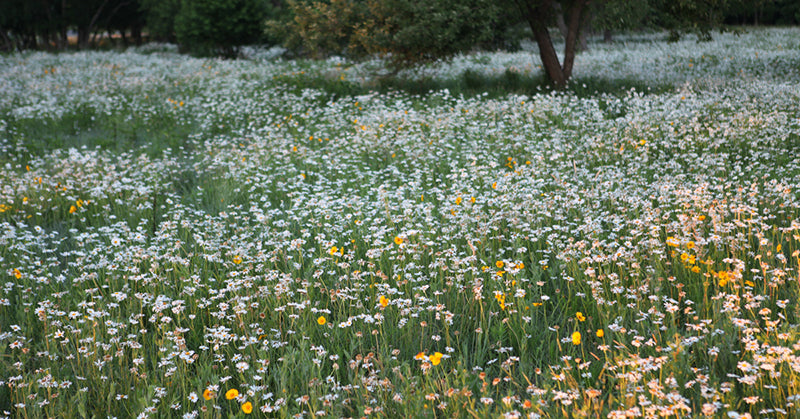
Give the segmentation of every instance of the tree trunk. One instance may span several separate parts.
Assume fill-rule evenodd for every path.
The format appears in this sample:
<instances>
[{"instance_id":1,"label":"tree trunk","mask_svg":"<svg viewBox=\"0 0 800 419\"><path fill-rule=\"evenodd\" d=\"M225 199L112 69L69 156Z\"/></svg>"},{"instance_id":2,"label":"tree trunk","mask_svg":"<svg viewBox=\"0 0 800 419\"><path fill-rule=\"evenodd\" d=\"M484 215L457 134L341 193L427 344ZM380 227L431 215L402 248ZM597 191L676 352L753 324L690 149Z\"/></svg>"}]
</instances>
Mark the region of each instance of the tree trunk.
<instances>
[{"instance_id":1,"label":"tree trunk","mask_svg":"<svg viewBox=\"0 0 800 419\"><path fill-rule=\"evenodd\" d=\"M59 33L61 49L67 49L69 46L67 20L66 13L67 15L67 0L62 0L59 18Z\"/></svg>"},{"instance_id":2,"label":"tree trunk","mask_svg":"<svg viewBox=\"0 0 800 419\"><path fill-rule=\"evenodd\" d=\"M52 50L57 47L56 42L56 36L52 33L52 29L55 25L54 24L54 20L51 9L47 3L42 2L39 6L45 13L47 21L42 36L46 51L47 50Z\"/></svg>"},{"instance_id":3,"label":"tree trunk","mask_svg":"<svg viewBox=\"0 0 800 419\"><path fill-rule=\"evenodd\" d=\"M553 45L547 28L538 27L534 31L534 36L539 47L540 58L546 73L549 78L558 89L565 88L568 78L564 73L560 64L559 59Z\"/></svg>"},{"instance_id":4,"label":"tree trunk","mask_svg":"<svg viewBox=\"0 0 800 419\"><path fill-rule=\"evenodd\" d=\"M1 28L0 29L0 33L2 36L4 42L4 46L1 50L6 52L10 52L14 51L15 47L13 42L12 42L5 29Z\"/></svg>"},{"instance_id":5,"label":"tree trunk","mask_svg":"<svg viewBox=\"0 0 800 419\"><path fill-rule=\"evenodd\" d=\"M57 46L56 42L57 38L56 34L54 33L49 29L46 29L43 35L46 50L51 51L56 50Z\"/></svg>"},{"instance_id":6,"label":"tree trunk","mask_svg":"<svg viewBox=\"0 0 800 419\"><path fill-rule=\"evenodd\" d=\"M555 12L556 22L559 31L564 39L568 37L570 29L564 19L564 15L563 8L560 3L554 3L553 8ZM576 51L588 51L588 44L586 36L586 32L587 28L582 28L579 32L578 42L576 46Z\"/></svg>"},{"instance_id":7,"label":"tree trunk","mask_svg":"<svg viewBox=\"0 0 800 419\"><path fill-rule=\"evenodd\" d=\"M531 28L536 42L539 49L540 58L546 75L557 88L562 88L566 86L566 79L563 73L556 53L546 26L548 18L552 9L552 1L548 0L544 0L540 3L533 2L529 0L516 0L518 7Z\"/></svg>"},{"instance_id":8,"label":"tree trunk","mask_svg":"<svg viewBox=\"0 0 800 419\"><path fill-rule=\"evenodd\" d=\"M30 33L26 35L25 34L25 39L24 43L25 47L22 49L30 49L34 50L38 49L38 47L37 36L35 32L34 33Z\"/></svg>"},{"instance_id":9,"label":"tree trunk","mask_svg":"<svg viewBox=\"0 0 800 419\"><path fill-rule=\"evenodd\" d=\"M90 36L90 31L89 27L83 26L78 26L78 36L77 41L79 49L84 49L88 48L89 44Z\"/></svg>"},{"instance_id":10,"label":"tree trunk","mask_svg":"<svg viewBox=\"0 0 800 419\"><path fill-rule=\"evenodd\" d=\"M604 43L612 43L613 41L613 34L611 30L609 29L605 29L603 33L603 39Z\"/></svg>"},{"instance_id":11,"label":"tree trunk","mask_svg":"<svg viewBox=\"0 0 800 419\"><path fill-rule=\"evenodd\" d=\"M548 23L554 8L552 0L516 0L518 7L530 26L539 49L540 58L546 74L556 88L561 89L565 88L572 73L577 43L583 18L583 13L589 0L576 0L570 9L568 19L565 23L567 30L565 41L564 63L561 65L547 28Z\"/></svg>"},{"instance_id":12,"label":"tree trunk","mask_svg":"<svg viewBox=\"0 0 800 419\"><path fill-rule=\"evenodd\" d=\"M569 31L566 23L564 19L563 10L560 3L553 3L553 9L555 12L556 24L563 38L566 39Z\"/></svg>"},{"instance_id":13,"label":"tree trunk","mask_svg":"<svg viewBox=\"0 0 800 419\"><path fill-rule=\"evenodd\" d=\"M103 10L106 6L110 0L104 0L103 2L92 17L87 27L83 28L85 32L82 43L81 30L79 26L79 39L78 44L81 49L85 48L89 46L89 37L94 30L100 16ZM96 38L96 35L92 38Z\"/></svg>"},{"instance_id":14,"label":"tree trunk","mask_svg":"<svg viewBox=\"0 0 800 419\"><path fill-rule=\"evenodd\" d=\"M131 35L134 40L135 45L137 46L141 46L143 42L142 35L142 28L141 24L137 23L131 28Z\"/></svg>"},{"instance_id":15,"label":"tree trunk","mask_svg":"<svg viewBox=\"0 0 800 419\"><path fill-rule=\"evenodd\" d=\"M569 11L568 34L565 40L565 47L564 62L562 68L566 81L570 78L572 73L576 51L576 46L583 21L583 9L587 0L578 0L573 5Z\"/></svg>"}]
</instances>

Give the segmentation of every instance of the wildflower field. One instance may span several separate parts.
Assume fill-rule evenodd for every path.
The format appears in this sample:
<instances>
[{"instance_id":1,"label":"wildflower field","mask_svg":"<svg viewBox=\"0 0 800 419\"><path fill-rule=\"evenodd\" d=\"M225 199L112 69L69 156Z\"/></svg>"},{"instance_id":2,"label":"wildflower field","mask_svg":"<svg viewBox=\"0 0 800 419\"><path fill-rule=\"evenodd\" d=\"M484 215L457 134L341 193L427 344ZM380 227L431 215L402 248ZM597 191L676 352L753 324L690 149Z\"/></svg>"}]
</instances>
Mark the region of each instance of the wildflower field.
<instances>
[{"instance_id":1,"label":"wildflower field","mask_svg":"<svg viewBox=\"0 0 800 419\"><path fill-rule=\"evenodd\" d=\"M800 29L775 29L715 35L714 42L665 44L663 34L630 36L610 45L595 43L577 58L574 84L568 91L464 95L441 89L422 94L376 89L381 62L352 63L342 59L314 62L279 59L272 50L249 50L247 60L209 60L178 55L171 46L153 45L124 52L28 53L0 56L0 412L7 417L503 417L799 417L800 406ZM467 78L531 80L539 76L536 52L476 53L402 73L409 80L442 85Z\"/></svg>"}]
</instances>

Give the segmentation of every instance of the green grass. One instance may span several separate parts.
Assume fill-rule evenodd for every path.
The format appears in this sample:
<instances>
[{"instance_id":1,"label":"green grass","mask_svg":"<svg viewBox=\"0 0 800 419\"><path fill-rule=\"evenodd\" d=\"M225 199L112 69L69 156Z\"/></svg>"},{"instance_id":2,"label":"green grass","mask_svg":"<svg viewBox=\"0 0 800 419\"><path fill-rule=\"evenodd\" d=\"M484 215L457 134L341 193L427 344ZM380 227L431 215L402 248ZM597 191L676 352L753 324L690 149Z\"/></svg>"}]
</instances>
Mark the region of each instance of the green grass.
<instances>
[{"instance_id":1,"label":"green grass","mask_svg":"<svg viewBox=\"0 0 800 419\"><path fill-rule=\"evenodd\" d=\"M19 88L0 110L4 169L0 173L0 410L13 417L183 417L245 417L244 402L253 403L253 416L493 417L536 414L542 417L609 417L626 410L685 417L727 417L730 412L793 418L800 381L793 366L798 338L799 190L796 87L785 81L727 79L705 91L702 84L666 84L658 77L576 78L566 92L553 92L538 78L510 71L495 77L481 76L486 60L476 58L470 70L445 77L414 79L382 78L358 83L328 76L339 69L325 63L297 62L202 61L175 55L104 55L40 55L2 68L9 86L35 86L52 95L51 108L22 111L31 90ZM114 61L121 74L114 90L104 90L103 63ZM691 42L672 53L678 66L697 54ZM56 61L58 79L40 75ZM69 94L53 87L67 82L76 87ZM625 52L644 63L649 54ZM728 44L711 45L723 56ZM239 399L224 398L234 388Z\"/></svg>"},{"instance_id":2,"label":"green grass","mask_svg":"<svg viewBox=\"0 0 800 419\"><path fill-rule=\"evenodd\" d=\"M473 70L466 70L456 77L443 80L428 78L411 78L395 75L381 76L370 82L361 84L347 80L336 79L331 77L302 74L285 75L277 79L299 90L306 89L316 89L327 93L331 98L340 99L368 94L372 92L383 94L394 92L400 92L424 98L431 93L446 90L454 96L500 98L510 94L527 95L550 92L556 90L544 76L521 74L512 70L506 70L503 74L495 76L485 75ZM615 96L624 96L634 89L638 92L660 94L671 91L675 88L668 84L653 84L635 79L608 79L595 77L572 78L566 90L582 98L597 96L604 94Z\"/></svg>"}]
</instances>

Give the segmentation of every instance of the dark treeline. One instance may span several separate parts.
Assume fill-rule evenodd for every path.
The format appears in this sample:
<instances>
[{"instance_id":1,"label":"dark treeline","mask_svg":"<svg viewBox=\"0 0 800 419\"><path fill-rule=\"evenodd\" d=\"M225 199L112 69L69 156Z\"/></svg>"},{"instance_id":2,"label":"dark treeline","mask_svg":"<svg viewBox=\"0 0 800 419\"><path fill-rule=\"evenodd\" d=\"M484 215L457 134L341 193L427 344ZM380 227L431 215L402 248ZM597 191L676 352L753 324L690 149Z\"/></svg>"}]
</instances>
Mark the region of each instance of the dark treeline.
<instances>
[{"instance_id":1,"label":"dark treeline","mask_svg":"<svg viewBox=\"0 0 800 419\"><path fill-rule=\"evenodd\" d=\"M787 26L800 24L800 1L794 0L735 0L726 10L724 22L730 25L774 25Z\"/></svg>"},{"instance_id":2,"label":"dark treeline","mask_svg":"<svg viewBox=\"0 0 800 419\"><path fill-rule=\"evenodd\" d=\"M139 45L146 41L163 41L181 44L185 51L199 54L218 55L234 55L235 46L259 42L276 41L265 36L263 28L266 18L276 18L285 5L285 0L0 0L0 51L16 51L30 49L56 50L93 48L103 45Z\"/></svg>"},{"instance_id":3,"label":"dark treeline","mask_svg":"<svg viewBox=\"0 0 800 419\"><path fill-rule=\"evenodd\" d=\"M383 14L379 18L387 20L397 19L384 15L395 8L408 10L410 6L401 0L0 0L0 51L82 49L111 44L117 46L138 45L147 40L178 43L183 51L204 55L235 56L237 46L252 43L283 43L307 55L319 55L325 52L323 46L342 47L341 38L349 32L362 33L369 29L364 22L351 21L349 27L342 26L340 19L366 19L374 25L376 21L375 10ZM614 31L642 28L665 28L677 33L691 30L702 13L715 13L708 18L729 25L795 25L800 23L800 2L796 0L643 0L634 2L625 0L603 0L590 3L581 34L602 34L610 41ZM496 17L487 26L482 46L506 46L514 44L513 15L518 14L517 1L507 0L507 7L495 1L492 12L484 15ZM461 4L443 0L432 0L418 3L439 13L430 21L418 20L410 25L442 24L436 18L443 16L435 5L442 4L442 10L450 10ZM541 0L537 3L552 3L557 11L563 4L564 16L575 0L557 1ZM549 23L566 35L568 20L553 18ZM471 36L442 38L446 42L472 41ZM467 19L475 21L476 17L465 8ZM374 15L366 16L359 10L370 10ZM458 30L471 30L468 26L460 25ZM354 45L348 36L345 47ZM451 23L451 16L444 16L445 23ZM403 28L392 28L403 34Z\"/></svg>"},{"instance_id":4,"label":"dark treeline","mask_svg":"<svg viewBox=\"0 0 800 419\"><path fill-rule=\"evenodd\" d=\"M146 24L145 13L139 0L0 0L0 35L2 39L0 46L3 50L44 49L64 49L70 47L87 48L95 44L100 33L121 33L121 42L141 44L143 40L142 34ZM74 33L73 45L70 45L70 32Z\"/></svg>"}]
</instances>

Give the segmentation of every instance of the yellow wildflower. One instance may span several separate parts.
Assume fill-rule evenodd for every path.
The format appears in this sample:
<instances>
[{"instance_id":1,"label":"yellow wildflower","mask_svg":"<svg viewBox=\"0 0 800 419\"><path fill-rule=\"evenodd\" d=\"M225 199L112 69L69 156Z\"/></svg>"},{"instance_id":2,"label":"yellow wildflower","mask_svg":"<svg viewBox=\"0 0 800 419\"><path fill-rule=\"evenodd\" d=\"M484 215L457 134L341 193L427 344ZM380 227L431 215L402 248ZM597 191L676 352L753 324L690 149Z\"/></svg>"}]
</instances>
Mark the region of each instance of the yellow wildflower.
<instances>
[{"instance_id":1,"label":"yellow wildflower","mask_svg":"<svg viewBox=\"0 0 800 419\"><path fill-rule=\"evenodd\" d=\"M430 359L429 357L431 364L435 366L439 364L440 363L443 356L443 354L439 352L435 352L432 356L431 354Z\"/></svg>"},{"instance_id":2,"label":"yellow wildflower","mask_svg":"<svg viewBox=\"0 0 800 419\"><path fill-rule=\"evenodd\" d=\"M252 403L251 402L247 402L243 404L241 408L244 413L247 414L251 414L253 409Z\"/></svg>"},{"instance_id":3,"label":"yellow wildflower","mask_svg":"<svg viewBox=\"0 0 800 419\"><path fill-rule=\"evenodd\" d=\"M719 285L720 287L724 287L728 282L729 278L728 273L727 271L720 271L718 274L719 281Z\"/></svg>"},{"instance_id":4,"label":"yellow wildflower","mask_svg":"<svg viewBox=\"0 0 800 419\"><path fill-rule=\"evenodd\" d=\"M498 291L497 291L495 295L495 297L499 304L502 310L505 310L505 294Z\"/></svg>"},{"instance_id":5,"label":"yellow wildflower","mask_svg":"<svg viewBox=\"0 0 800 419\"><path fill-rule=\"evenodd\" d=\"M214 396L214 392L207 388L206 388L203 393L203 397L205 400L209 400L213 398Z\"/></svg>"}]
</instances>

